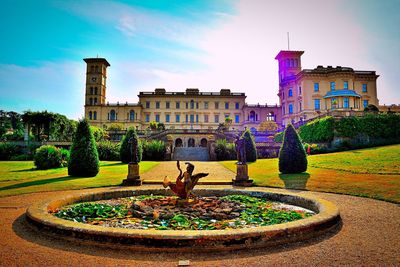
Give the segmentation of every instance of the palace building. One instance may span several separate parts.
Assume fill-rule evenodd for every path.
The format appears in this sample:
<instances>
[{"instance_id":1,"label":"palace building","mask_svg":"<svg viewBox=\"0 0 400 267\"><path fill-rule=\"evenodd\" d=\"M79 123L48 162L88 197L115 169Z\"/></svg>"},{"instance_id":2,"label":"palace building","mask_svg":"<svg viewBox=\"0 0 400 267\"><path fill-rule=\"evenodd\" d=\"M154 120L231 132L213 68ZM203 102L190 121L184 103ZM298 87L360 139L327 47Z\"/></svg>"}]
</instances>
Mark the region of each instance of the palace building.
<instances>
[{"instance_id":1,"label":"palace building","mask_svg":"<svg viewBox=\"0 0 400 267\"><path fill-rule=\"evenodd\" d=\"M277 105L248 105L245 101L246 97L245 93L235 93L228 89L222 89L218 92L202 92L196 88L189 88L184 92L167 92L164 88L159 88L152 92L139 92L139 103L118 102L114 103L106 102L106 88L107 69L110 65L105 58L87 58L83 60L87 63L86 75L85 116L89 121L91 125L107 128L111 123L118 123L127 128L132 126L139 130L143 130L149 127L151 121L163 122L167 130L168 129L216 130L220 123L224 122L228 116L231 120L230 129L242 130L246 128L256 130L262 121L274 121L280 124L281 120L281 107Z\"/></svg>"},{"instance_id":2,"label":"palace building","mask_svg":"<svg viewBox=\"0 0 400 267\"><path fill-rule=\"evenodd\" d=\"M106 88L107 69L110 65L105 58L85 58L86 65L85 116L92 125L105 128L113 123L122 124L124 128L133 127L139 130L147 129L152 121L164 123L166 129L205 130L214 130L229 117L232 122L230 126L230 130L242 130L246 128L256 131L263 121L275 121L279 126L306 121L321 115L336 113L348 115L363 111L367 105L372 104L378 107L376 80L379 76L373 71L360 71L347 67L318 66L313 69L301 69L301 57L304 51L280 51L276 57L279 63L279 93L280 105L252 105L246 103L246 94L242 92L233 92L229 89L222 89L218 92L203 92L196 88L189 88L184 92L168 92L161 87L151 92L139 92L139 103L118 102L110 103L106 101L107 86Z\"/></svg>"},{"instance_id":3,"label":"palace building","mask_svg":"<svg viewBox=\"0 0 400 267\"><path fill-rule=\"evenodd\" d=\"M280 51L276 57L279 63L279 95L282 112L282 124L294 123L311 119L321 115L329 114L339 114L342 116L349 116L357 112L362 112L367 105L371 104L378 107L377 90L376 81L379 76L373 71L360 71L347 67L318 66L313 69L301 69L301 57L304 51Z\"/></svg>"}]
</instances>

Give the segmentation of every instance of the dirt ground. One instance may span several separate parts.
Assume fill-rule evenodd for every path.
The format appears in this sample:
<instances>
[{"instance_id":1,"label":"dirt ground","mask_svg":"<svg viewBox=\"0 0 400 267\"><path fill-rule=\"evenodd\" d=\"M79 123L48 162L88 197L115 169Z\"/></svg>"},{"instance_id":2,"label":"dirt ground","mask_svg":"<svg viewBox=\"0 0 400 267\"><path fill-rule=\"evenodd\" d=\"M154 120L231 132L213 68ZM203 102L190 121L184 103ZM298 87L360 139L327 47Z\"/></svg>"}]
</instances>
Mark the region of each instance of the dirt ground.
<instances>
[{"instance_id":1,"label":"dirt ground","mask_svg":"<svg viewBox=\"0 0 400 267\"><path fill-rule=\"evenodd\" d=\"M25 220L24 214L27 207L32 203L48 197L58 196L77 191L60 191L54 192L38 193L0 198L0 266L177 266L179 260L190 260L190 266L400 266L400 209L399 205L364 198L324 193L300 192L305 195L311 194L330 201L334 203L339 207L342 219L342 227L324 236L307 241L274 248L215 253L147 253L135 251L131 249L110 248L95 246L84 241L78 242L67 241L63 239L46 235L31 228ZM149 188L160 188L156 185L145 185ZM284 192L284 189L274 189L274 191Z\"/></svg>"}]
</instances>

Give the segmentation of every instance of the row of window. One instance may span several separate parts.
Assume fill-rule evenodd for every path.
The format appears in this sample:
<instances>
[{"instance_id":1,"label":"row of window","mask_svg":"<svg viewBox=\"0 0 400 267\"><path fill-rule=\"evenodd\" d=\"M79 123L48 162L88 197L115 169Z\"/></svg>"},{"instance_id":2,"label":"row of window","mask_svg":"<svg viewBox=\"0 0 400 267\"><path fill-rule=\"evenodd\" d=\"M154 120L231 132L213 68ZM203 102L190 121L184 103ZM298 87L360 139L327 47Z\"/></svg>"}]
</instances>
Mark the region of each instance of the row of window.
<instances>
[{"instance_id":1,"label":"row of window","mask_svg":"<svg viewBox=\"0 0 400 267\"><path fill-rule=\"evenodd\" d=\"M97 97L93 98L89 98L89 105L97 105L98 104Z\"/></svg>"},{"instance_id":2,"label":"row of window","mask_svg":"<svg viewBox=\"0 0 400 267\"><path fill-rule=\"evenodd\" d=\"M330 90L332 91L336 90L336 83L334 82L330 82ZM319 92L319 83L314 83L314 92ZM348 89L349 89L348 85L348 81L344 81L343 84L343 89L347 90ZM362 84L362 92L367 92L367 84Z\"/></svg>"},{"instance_id":3,"label":"row of window","mask_svg":"<svg viewBox=\"0 0 400 267\"><path fill-rule=\"evenodd\" d=\"M293 59L286 59L285 63L286 67L298 67L299 65L299 61L296 57L295 59L291 58Z\"/></svg>"},{"instance_id":4,"label":"row of window","mask_svg":"<svg viewBox=\"0 0 400 267\"><path fill-rule=\"evenodd\" d=\"M314 110L321 110L321 99L314 99ZM350 108L350 99L346 97L344 98L343 99L343 107L341 108ZM335 98L331 98L331 107L334 108L339 108L337 100ZM288 114L293 114L294 110L293 104L291 102L288 106ZM363 100L363 106L364 108L368 106L369 102L368 100ZM285 105L282 106L282 112L284 116L286 114ZM302 109L302 104L303 103L299 102L299 110L301 113ZM356 103L354 104L358 106Z\"/></svg>"},{"instance_id":5,"label":"row of window","mask_svg":"<svg viewBox=\"0 0 400 267\"><path fill-rule=\"evenodd\" d=\"M100 73L101 69L101 67L100 67L96 65L97 66L92 65L90 68L90 72L93 73ZM105 73L105 68L103 65L103 70Z\"/></svg>"},{"instance_id":6,"label":"row of window","mask_svg":"<svg viewBox=\"0 0 400 267\"><path fill-rule=\"evenodd\" d=\"M293 88L291 87L289 87L288 92L288 97L293 97ZM302 93L302 89L300 85L298 88L298 94L301 95ZM282 95L282 99L286 98L285 97L285 93L283 90Z\"/></svg>"},{"instance_id":7,"label":"row of window","mask_svg":"<svg viewBox=\"0 0 400 267\"><path fill-rule=\"evenodd\" d=\"M199 115L197 114L187 114L186 113L184 122L189 123L199 123ZM183 120L181 120L181 114L176 114L175 117L175 122L178 123L183 122ZM209 123L210 121L209 115L205 114L203 116L203 122L205 123ZM171 115L169 114L165 114L165 122L167 123L172 122L171 119ZM214 114L214 123L219 123L220 121L220 115L216 114L215 116ZM236 123L240 123L240 116L239 114L235 114L234 122ZM161 118L160 114L155 114L155 121L157 122L161 122ZM145 122L150 122L150 114L145 114ZM229 115L225 115L225 119L229 117Z\"/></svg>"},{"instance_id":8,"label":"row of window","mask_svg":"<svg viewBox=\"0 0 400 267\"><path fill-rule=\"evenodd\" d=\"M199 109L199 102L196 102L192 100L189 102L184 102L186 107L186 109ZM161 103L160 101L156 101L155 103L155 107L156 109L160 109L161 107ZM175 107L176 109L180 109L181 107L181 103L180 101L176 101L175 103ZM165 101L165 107L166 109L170 109L171 107L171 102L167 101L166 103ZM209 107L209 102L204 102L203 104L203 108L206 109L210 108ZM151 103L150 101L146 101L145 104L145 108L149 108L151 107ZM225 102L224 104L225 109L230 109L230 104L229 102ZM215 109L219 109L219 102L214 102L214 105ZM240 105L239 102L236 102L235 105L235 109L240 109Z\"/></svg>"},{"instance_id":9,"label":"row of window","mask_svg":"<svg viewBox=\"0 0 400 267\"><path fill-rule=\"evenodd\" d=\"M89 112L89 120L97 120L97 113L95 110L94 112L90 111Z\"/></svg>"},{"instance_id":10,"label":"row of window","mask_svg":"<svg viewBox=\"0 0 400 267\"><path fill-rule=\"evenodd\" d=\"M96 95L98 94L98 88L96 87L90 87L90 94L93 95L93 94Z\"/></svg>"}]
</instances>

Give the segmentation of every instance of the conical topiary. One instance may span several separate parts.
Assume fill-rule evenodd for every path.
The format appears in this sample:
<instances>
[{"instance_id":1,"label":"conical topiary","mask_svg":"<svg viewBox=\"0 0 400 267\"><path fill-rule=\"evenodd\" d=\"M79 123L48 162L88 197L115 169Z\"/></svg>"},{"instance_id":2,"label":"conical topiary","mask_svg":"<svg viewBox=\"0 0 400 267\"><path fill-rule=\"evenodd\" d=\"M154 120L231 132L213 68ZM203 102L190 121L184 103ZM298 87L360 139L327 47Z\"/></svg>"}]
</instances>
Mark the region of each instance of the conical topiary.
<instances>
[{"instance_id":1,"label":"conical topiary","mask_svg":"<svg viewBox=\"0 0 400 267\"><path fill-rule=\"evenodd\" d=\"M245 141L246 155L246 161L249 162L255 162L257 159L257 153L256 146L253 135L252 134L249 129L246 129L243 133L241 139L242 137Z\"/></svg>"},{"instance_id":2,"label":"conical topiary","mask_svg":"<svg viewBox=\"0 0 400 267\"><path fill-rule=\"evenodd\" d=\"M79 121L77 129L74 136L72 145L70 151L70 158L68 164L68 174L72 176L87 177L92 177L96 176L99 171L99 159L96 145L94 137L90 129L88 121L85 119Z\"/></svg>"},{"instance_id":3,"label":"conical topiary","mask_svg":"<svg viewBox=\"0 0 400 267\"><path fill-rule=\"evenodd\" d=\"M120 148L120 154L121 162L124 163L129 163L131 159L130 144L128 143L130 138L133 137L138 139L137 134L135 129L132 127L130 127L127 131L125 135L122 140L122 142ZM141 142L138 141L138 161L140 162L142 158L142 146Z\"/></svg>"},{"instance_id":4,"label":"conical topiary","mask_svg":"<svg viewBox=\"0 0 400 267\"><path fill-rule=\"evenodd\" d=\"M284 133L283 142L279 154L279 171L284 174L289 173L301 173L307 171L307 158L306 153L298 135L296 131L290 123L286 128Z\"/></svg>"}]
</instances>

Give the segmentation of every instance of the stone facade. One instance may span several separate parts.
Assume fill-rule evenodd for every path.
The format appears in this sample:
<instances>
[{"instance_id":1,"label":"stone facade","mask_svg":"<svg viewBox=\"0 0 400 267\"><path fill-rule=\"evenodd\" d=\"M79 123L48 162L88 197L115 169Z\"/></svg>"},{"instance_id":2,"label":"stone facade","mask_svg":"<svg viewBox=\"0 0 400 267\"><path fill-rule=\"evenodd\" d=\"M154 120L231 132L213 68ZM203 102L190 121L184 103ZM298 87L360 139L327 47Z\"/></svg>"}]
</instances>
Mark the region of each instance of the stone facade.
<instances>
[{"instance_id":1,"label":"stone facade","mask_svg":"<svg viewBox=\"0 0 400 267\"><path fill-rule=\"evenodd\" d=\"M89 121L91 125L106 128L113 123L122 124L125 129L132 126L139 130L143 130L149 127L151 121L163 122L167 129L202 130L216 130L220 123L224 123L226 117L231 118L230 130L242 130L246 128L257 129L262 121L274 121L281 125L281 108L277 105L248 105L245 101L246 97L245 93L235 93L228 89L222 89L218 92L202 92L196 88L189 88L184 92L168 92L161 87L152 92L139 92L139 103L112 103L106 102L106 89L107 69L110 65L105 58L88 58L83 60L87 63L86 80L85 107L85 116Z\"/></svg>"},{"instance_id":2,"label":"stone facade","mask_svg":"<svg viewBox=\"0 0 400 267\"><path fill-rule=\"evenodd\" d=\"M279 63L279 95L282 112L282 123L285 125L291 122L294 123L304 120L308 120L332 111L354 112L361 111L369 104L378 105L376 81L379 76L373 71L363 71L353 70L352 68L339 66L335 67L329 66L325 67L319 66L313 69L301 69L301 56L305 51L280 51L276 58Z\"/></svg>"}]
</instances>

